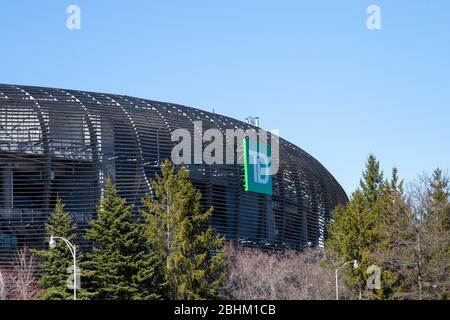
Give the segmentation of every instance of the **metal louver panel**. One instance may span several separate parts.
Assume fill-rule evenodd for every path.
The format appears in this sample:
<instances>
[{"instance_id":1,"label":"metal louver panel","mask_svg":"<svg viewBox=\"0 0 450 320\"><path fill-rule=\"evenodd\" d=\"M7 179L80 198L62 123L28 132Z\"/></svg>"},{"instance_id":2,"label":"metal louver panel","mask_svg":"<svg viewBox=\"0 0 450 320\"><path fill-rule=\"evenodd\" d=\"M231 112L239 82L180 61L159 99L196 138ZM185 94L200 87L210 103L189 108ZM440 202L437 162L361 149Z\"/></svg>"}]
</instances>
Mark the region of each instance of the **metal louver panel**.
<instances>
[{"instance_id":1,"label":"metal louver panel","mask_svg":"<svg viewBox=\"0 0 450 320\"><path fill-rule=\"evenodd\" d=\"M79 243L85 247L90 245L82 239L88 223L95 215L95 211L102 194L102 184L108 176L112 178L121 196L139 209L141 197L151 191L151 181L159 171L160 162L170 158L172 147L171 132L179 128L185 128L193 135L212 128L220 130L224 135L227 129L254 128L248 124L224 116L184 106L118 95L49 88L0 84L0 266L8 264L14 251L24 245L42 249L45 245L45 224L58 196L64 201L66 210L73 216L79 227ZM299 148L280 138L280 170L273 178L273 196L244 192L243 184L244 174L243 165L215 165L195 164L187 166L193 183L203 194L202 202L205 207L214 206L214 213L210 224L229 239L245 244L270 248L288 248L301 249L309 245L321 245L326 238L324 226L336 205L348 201L346 194L330 173L315 159ZM193 121L202 121L202 128L194 128Z\"/></svg>"}]
</instances>

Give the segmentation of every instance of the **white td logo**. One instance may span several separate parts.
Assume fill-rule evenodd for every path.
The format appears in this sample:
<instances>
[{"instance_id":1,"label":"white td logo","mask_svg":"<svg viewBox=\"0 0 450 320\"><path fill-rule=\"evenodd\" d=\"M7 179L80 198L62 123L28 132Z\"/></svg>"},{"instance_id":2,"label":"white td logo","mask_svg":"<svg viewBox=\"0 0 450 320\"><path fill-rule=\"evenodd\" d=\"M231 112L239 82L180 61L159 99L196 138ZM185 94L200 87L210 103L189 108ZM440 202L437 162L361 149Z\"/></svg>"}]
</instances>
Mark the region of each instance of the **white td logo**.
<instances>
[{"instance_id":1,"label":"white td logo","mask_svg":"<svg viewBox=\"0 0 450 320\"><path fill-rule=\"evenodd\" d=\"M268 156L266 154L258 152L254 150L249 150L249 154L251 158L251 163L254 163L254 182L260 184L267 184L269 181L270 169L269 165L270 165Z\"/></svg>"}]
</instances>

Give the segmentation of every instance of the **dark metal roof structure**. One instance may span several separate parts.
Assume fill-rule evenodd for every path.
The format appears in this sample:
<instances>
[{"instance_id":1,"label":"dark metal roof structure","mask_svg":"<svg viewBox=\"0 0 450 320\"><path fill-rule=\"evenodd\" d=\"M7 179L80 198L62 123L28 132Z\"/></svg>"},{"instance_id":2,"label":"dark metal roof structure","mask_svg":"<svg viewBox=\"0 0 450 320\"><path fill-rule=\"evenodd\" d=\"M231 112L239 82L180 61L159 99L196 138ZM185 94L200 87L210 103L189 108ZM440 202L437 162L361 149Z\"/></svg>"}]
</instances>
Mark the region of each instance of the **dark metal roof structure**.
<instances>
[{"instance_id":1,"label":"dark metal roof structure","mask_svg":"<svg viewBox=\"0 0 450 320\"><path fill-rule=\"evenodd\" d=\"M163 160L170 158L172 149L171 132L179 127L193 131L192 121L203 121L203 129L216 128L224 132L228 128L252 128L249 124L224 116L184 106L118 95L49 88L0 84L0 264L8 260L13 250L22 244L40 248L45 245L45 225L58 194L79 225L81 242L83 230L95 213L105 177L111 176L121 195L139 208L141 198L150 190L151 182ZM280 138L280 170L273 178L273 195L269 196L243 191L243 165L192 165L188 167L192 181L203 193L203 205L215 208L211 224L229 239L256 246L302 248L309 244L320 245L326 237L325 225L336 205L348 201L347 196L336 180L317 160L295 145Z\"/></svg>"}]
</instances>

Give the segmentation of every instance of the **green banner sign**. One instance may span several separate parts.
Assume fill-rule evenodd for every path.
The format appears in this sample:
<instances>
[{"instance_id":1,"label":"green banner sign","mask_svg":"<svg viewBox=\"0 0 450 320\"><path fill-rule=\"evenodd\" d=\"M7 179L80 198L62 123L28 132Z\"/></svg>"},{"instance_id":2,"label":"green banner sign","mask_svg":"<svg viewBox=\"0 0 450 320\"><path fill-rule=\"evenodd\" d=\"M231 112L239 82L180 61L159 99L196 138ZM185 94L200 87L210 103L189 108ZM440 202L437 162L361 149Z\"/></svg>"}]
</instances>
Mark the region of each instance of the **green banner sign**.
<instances>
[{"instance_id":1,"label":"green banner sign","mask_svg":"<svg viewBox=\"0 0 450 320\"><path fill-rule=\"evenodd\" d=\"M245 182L245 191L259 193L268 195L272 195L272 186L271 163L271 150L270 145L247 139L244 139L243 143L244 147L244 160Z\"/></svg>"}]
</instances>

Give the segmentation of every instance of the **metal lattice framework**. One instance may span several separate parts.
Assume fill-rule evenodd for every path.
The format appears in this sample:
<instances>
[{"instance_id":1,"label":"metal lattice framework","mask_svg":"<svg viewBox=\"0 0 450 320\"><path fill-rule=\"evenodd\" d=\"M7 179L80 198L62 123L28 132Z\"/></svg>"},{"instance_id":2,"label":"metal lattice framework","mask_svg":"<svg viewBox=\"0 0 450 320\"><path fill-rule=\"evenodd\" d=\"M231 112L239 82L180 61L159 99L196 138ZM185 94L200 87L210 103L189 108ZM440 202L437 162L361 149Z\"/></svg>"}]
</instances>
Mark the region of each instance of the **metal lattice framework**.
<instances>
[{"instance_id":1,"label":"metal lattice framework","mask_svg":"<svg viewBox=\"0 0 450 320\"><path fill-rule=\"evenodd\" d=\"M122 196L130 203L139 207L141 198L151 190L151 182L164 159L169 159L174 144L171 140L171 131L183 127L194 133L193 121L203 121L203 129L216 128L223 132L229 128L252 129L249 124L220 115L184 106L117 95L28 86L0 85L0 264L7 262L12 252L19 246L26 244L33 247L44 247L45 232L44 227L58 194L64 202L66 210L71 213L77 222L80 232L80 243L88 221L94 217L104 181L108 175L112 178ZM258 246L301 248L309 244L320 245L326 237L324 226L336 205L347 201L347 196L333 176L313 157L287 141L280 139L280 170L273 178L273 195L269 196L243 191L243 165L192 165L188 167L192 181L203 193L203 206L215 206L211 224L229 239Z\"/></svg>"}]
</instances>

